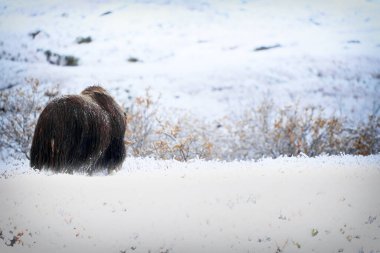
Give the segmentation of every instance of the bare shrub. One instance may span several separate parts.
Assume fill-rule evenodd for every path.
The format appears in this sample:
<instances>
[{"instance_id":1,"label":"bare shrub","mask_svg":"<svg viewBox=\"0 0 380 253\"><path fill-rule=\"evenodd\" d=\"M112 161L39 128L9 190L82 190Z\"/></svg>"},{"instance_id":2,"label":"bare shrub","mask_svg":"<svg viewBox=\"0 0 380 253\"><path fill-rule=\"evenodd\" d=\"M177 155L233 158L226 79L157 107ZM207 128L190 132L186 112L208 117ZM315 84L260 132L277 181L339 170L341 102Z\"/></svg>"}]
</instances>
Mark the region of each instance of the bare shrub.
<instances>
[{"instance_id":1,"label":"bare shrub","mask_svg":"<svg viewBox=\"0 0 380 253\"><path fill-rule=\"evenodd\" d=\"M273 104L269 101L265 100L258 107L247 110L241 115L232 115L219 120L219 128L216 132L217 134L213 137L214 149L214 155L218 156L219 159L228 160L241 160L252 159L267 156L272 152L272 145L270 141L270 126L273 115Z\"/></svg>"},{"instance_id":2,"label":"bare shrub","mask_svg":"<svg viewBox=\"0 0 380 253\"><path fill-rule=\"evenodd\" d=\"M160 98L152 96L148 89L144 96L134 98L132 102L127 106L127 126L125 142L128 156L151 157L159 159L175 159L181 161L187 161L193 159L241 160L258 159L263 157L294 156L301 154L309 156L316 156L322 154L345 154L366 155L380 153L380 117L377 113L370 115L367 121L355 124L342 117L327 116L321 107L308 107L302 108L296 105L280 108L276 108L273 101L267 99L257 106L248 109L240 115L229 115L216 121L209 121L179 110L170 111L162 109L159 102ZM29 156L29 151L35 125L39 115L45 104L59 93L57 88L47 91L43 91L38 80L29 80L26 86L4 90L0 94L0 146L1 150L8 150L9 155L16 157L22 155Z\"/></svg>"},{"instance_id":3,"label":"bare shrub","mask_svg":"<svg viewBox=\"0 0 380 253\"><path fill-rule=\"evenodd\" d=\"M360 155L367 155L374 154L380 152L380 116L369 115L367 123L362 123L354 129L348 129L349 134L347 138L349 140L347 145L351 149L347 152Z\"/></svg>"},{"instance_id":4,"label":"bare shrub","mask_svg":"<svg viewBox=\"0 0 380 253\"><path fill-rule=\"evenodd\" d=\"M152 147L151 149L153 134L154 136L154 129L157 124L156 120L158 107L157 106L158 99L154 101L148 88L144 97L136 97L134 100L126 110L127 112L127 126L126 135L127 139L125 142L127 146L127 155L140 156L152 156Z\"/></svg>"},{"instance_id":5,"label":"bare shrub","mask_svg":"<svg viewBox=\"0 0 380 253\"><path fill-rule=\"evenodd\" d=\"M181 161L187 161L194 158L205 159L210 159L213 146L207 136L208 136L207 126L190 115L186 115L172 123L170 121L160 122L158 130L156 132L158 140L153 144L154 148L154 154L163 159L175 159Z\"/></svg>"},{"instance_id":6,"label":"bare shrub","mask_svg":"<svg viewBox=\"0 0 380 253\"><path fill-rule=\"evenodd\" d=\"M58 87L50 90L42 90L39 81L35 78L26 80L27 85L20 86L15 88L0 91L0 133L1 137L0 142L0 146L1 150L8 150L8 155L15 158L19 158L21 154L25 156L29 159L29 153L35 126L39 115L43 108L43 107L48 100L58 95ZM0 154L5 155L2 151Z\"/></svg>"},{"instance_id":7,"label":"bare shrub","mask_svg":"<svg viewBox=\"0 0 380 253\"><path fill-rule=\"evenodd\" d=\"M258 159L263 157L294 156L301 154L309 156L316 156L322 154L339 154L344 153L349 154L368 155L380 152L380 116L370 116L367 121L356 125L350 124L346 118L325 115L322 107L308 107L302 108L296 105L276 109L272 100L265 100L257 106L245 111L242 115L233 115L227 116L217 121L209 122L200 119L193 115L185 114L181 116L181 112L177 111L161 116L156 102L148 93L145 98L137 98L130 108L129 127L128 135L130 140L131 155L150 156L161 159L173 159L184 161L194 158L228 160L237 160ZM173 119L173 114L178 116Z\"/></svg>"},{"instance_id":8,"label":"bare shrub","mask_svg":"<svg viewBox=\"0 0 380 253\"><path fill-rule=\"evenodd\" d=\"M322 154L328 154L332 155L342 153L364 155L374 154L380 152L380 116L369 116L367 121L352 125L345 118L325 115L322 108L312 107L301 108L296 105L283 108L275 109L272 101L265 101L257 107L247 111L237 120L226 119L224 123L224 127L227 131L227 135L220 137L229 148L225 149L222 148L218 154L218 158L230 160L233 159L257 159L263 157L277 157L282 155L291 156L296 156L302 153L308 156L316 156Z\"/></svg>"},{"instance_id":9,"label":"bare shrub","mask_svg":"<svg viewBox=\"0 0 380 253\"><path fill-rule=\"evenodd\" d=\"M175 159L181 161L186 161L193 158L209 158L211 154L211 145L207 140L203 126L197 121L195 117L188 116L184 116L174 121L169 115L164 116L158 111L159 98L153 98L148 89L144 97L136 97L132 103L127 109L127 129L126 136L127 154L135 156L149 156L161 159ZM179 113L174 111L172 114Z\"/></svg>"}]
</instances>

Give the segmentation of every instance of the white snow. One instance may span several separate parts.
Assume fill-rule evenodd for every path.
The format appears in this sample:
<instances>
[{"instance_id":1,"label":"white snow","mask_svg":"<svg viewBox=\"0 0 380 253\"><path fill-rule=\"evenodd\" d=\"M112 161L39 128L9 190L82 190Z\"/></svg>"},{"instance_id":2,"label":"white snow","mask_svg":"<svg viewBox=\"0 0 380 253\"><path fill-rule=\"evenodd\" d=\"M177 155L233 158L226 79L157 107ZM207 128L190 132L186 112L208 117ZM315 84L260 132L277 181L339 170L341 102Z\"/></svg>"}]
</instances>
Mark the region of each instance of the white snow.
<instances>
[{"instance_id":1,"label":"white snow","mask_svg":"<svg viewBox=\"0 0 380 253\"><path fill-rule=\"evenodd\" d=\"M24 78L37 78L47 87L59 84L65 93L75 93L92 84L100 84L110 91L120 103L128 103L128 98L143 94L148 86L154 95L161 94L161 105L173 114L179 108L208 119L239 113L266 98L272 98L277 105L321 105L327 113L339 114L353 120L362 120L379 108L380 82L380 0L263 1L209 1L162 0L122 1L58 0L12 1L0 0L0 88L24 84ZM282 158L240 162L192 161L185 163L134 158L127 158L120 171L110 176L58 175L30 170L27 161L0 160L0 252L259 252L380 252L380 155L365 156L334 156ZM54 66L48 63L44 54L47 49L55 53L79 57L79 67ZM88 44L76 44L76 38L89 36L94 40ZM259 47L281 45L270 50L254 51ZM128 62L130 56L139 59L136 63ZM39 32L34 39L29 33Z\"/></svg>"},{"instance_id":2,"label":"white snow","mask_svg":"<svg viewBox=\"0 0 380 253\"><path fill-rule=\"evenodd\" d=\"M3 1L0 7L0 49L18 60L12 61L7 57L0 58L0 87L21 83L25 77L34 77L49 85L58 84L68 93L76 93L90 84L102 84L123 102L130 96L143 95L145 87L151 87L153 93L162 95L162 104L169 108L182 108L208 118L216 118L241 111L269 96L279 105L293 104L298 101L302 105L322 105L328 113L335 113L357 120L364 119L377 108L380 94L380 2L363 0L283 1L272 0L262 1L108 1ZM76 67L66 67L50 65L43 53L46 49L65 55L73 55L80 58L80 65ZM86 44L76 44L76 37L92 36L93 42ZM278 45L282 46L270 50L254 51L258 47ZM127 61L129 57L136 57L140 62L132 63ZM28 34L41 31L34 39Z\"/></svg>"},{"instance_id":3,"label":"white snow","mask_svg":"<svg viewBox=\"0 0 380 253\"><path fill-rule=\"evenodd\" d=\"M278 252L278 246L284 252L380 252L380 200L378 196L380 189L380 155L366 157L356 156L323 156L315 158L304 157L265 159L258 162L216 162L194 161L186 163L133 158L127 159L122 170L111 176L55 175L22 170L23 165L8 165L9 170L15 172L7 178L0 178L0 228L4 238L0 245L0 252ZM24 233L13 247L7 246L15 234Z\"/></svg>"}]
</instances>

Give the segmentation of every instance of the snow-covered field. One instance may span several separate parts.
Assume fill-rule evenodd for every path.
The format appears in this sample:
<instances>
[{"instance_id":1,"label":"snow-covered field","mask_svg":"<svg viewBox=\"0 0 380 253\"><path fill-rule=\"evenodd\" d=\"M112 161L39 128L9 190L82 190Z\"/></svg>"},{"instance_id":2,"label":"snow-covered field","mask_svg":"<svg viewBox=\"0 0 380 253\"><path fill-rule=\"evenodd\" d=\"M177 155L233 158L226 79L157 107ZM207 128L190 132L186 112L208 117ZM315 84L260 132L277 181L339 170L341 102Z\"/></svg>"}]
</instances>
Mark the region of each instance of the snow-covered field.
<instances>
[{"instance_id":1,"label":"snow-covered field","mask_svg":"<svg viewBox=\"0 0 380 253\"><path fill-rule=\"evenodd\" d=\"M286 105L298 102L302 105L322 105L328 113L334 113L361 120L378 108L380 92L380 2L372 0L279 1L275 0L259 1L181 1L150 0L138 1L1 1L0 7L0 87L23 84L24 77L35 77L47 85L61 85L65 92L78 92L90 84L101 84L118 97L119 101L124 102L130 97L143 94L146 87L150 87L153 94L161 94L163 105L170 108L182 108L208 118L222 117L228 114L243 111L247 106L258 103L265 97L272 98L278 105ZM71 55L79 58L79 67L66 67L49 64L45 54L46 50L63 56ZM77 44L77 37L92 38L92 43ZM267 50L257 50L264 47L271 48Z\"/></svg>"},{"instance_id":2,"label":"snow-covered field","mask_svg":"<svg viewBox=\"0 0 380 253\"><path fill-rule=\"evenodd\" d=\"M7 166L13 173L0 179L0 229L2 233L0 252L238 252L380 252L380 155L366 157L341 156L310 158L303 157L293 158L265 159L258 162L210 162L196 161L185 163L144 159L128 158L122 170L110 176L56 175L34 172L20 164ZM12 243L13 247L5 246Z\"/></svg>"},{"instance_id":3,"label":"snow-covered field","mask_svg":"<svg viewBox=\"0 0 380 253\"><path fill-rule=\"evenodd\" d=\"M272 0L210 1L161 0L121 1L59 0L12 1L0 0L0 90L25 85L25 78L37 78L47 88L59 85L64 93L77 93L86 86L100 84L110 91L120 103L128 104L130 99L143 94L149 86L153 95L161 95L161 105L171 116L183 110L208 119L238 114L265 99L272 99L276 105L322 106L326 113L336 114L354 121L366 119L368 114L380 114L380 0L328 0L314 1ZM315 158L299 157L236 162L194 161L185 163L128 157L120 171L111 176L57 175L32 171L26 161L0 161L0 252L312 252L380 252L380 155L365 156L323 156ZM57 60L57 55L78 57L78 66L60 66L49 63ZM76 43L79 37L91 37L91 43Z\"/></svg>"}]
</instances>

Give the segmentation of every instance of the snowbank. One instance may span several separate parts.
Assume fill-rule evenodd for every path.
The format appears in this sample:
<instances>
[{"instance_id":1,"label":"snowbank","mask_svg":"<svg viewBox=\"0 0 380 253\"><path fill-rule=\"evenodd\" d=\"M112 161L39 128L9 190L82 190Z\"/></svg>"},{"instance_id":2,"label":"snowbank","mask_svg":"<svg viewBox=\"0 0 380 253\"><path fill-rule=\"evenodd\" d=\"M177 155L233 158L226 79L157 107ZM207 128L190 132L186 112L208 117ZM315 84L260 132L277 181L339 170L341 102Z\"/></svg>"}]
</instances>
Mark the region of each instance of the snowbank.
<instances>
[{"instance_id":1,"label":"snowbank","mask_svg":"<svg viewBox=\"0 0 380 253\"><path fill-rule=\"evenodd\" d=\"M7 170L7 177L0 178L0 229L1 233L0 252L313 252L380 252L380 200L378 196L380 189L380 155L366 157L352 156L325 156L314 158L300 157L294 158L265 159L258 162L216 162L194 161L186 163L145 159L127 158L122 170L110 176L93 176L40 173L28 170L26 165L10 165L1 171Z\"/></svg>"}]
</instances>

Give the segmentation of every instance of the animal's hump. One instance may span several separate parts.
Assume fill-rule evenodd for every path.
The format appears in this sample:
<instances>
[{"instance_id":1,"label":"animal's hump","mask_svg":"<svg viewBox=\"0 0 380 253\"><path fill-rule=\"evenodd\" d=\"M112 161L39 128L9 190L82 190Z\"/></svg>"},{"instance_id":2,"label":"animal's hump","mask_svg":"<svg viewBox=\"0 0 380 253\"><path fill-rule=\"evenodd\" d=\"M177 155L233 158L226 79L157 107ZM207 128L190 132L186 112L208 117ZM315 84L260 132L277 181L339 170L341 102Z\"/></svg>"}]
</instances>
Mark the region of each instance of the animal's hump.
<instances>
[{"instance_id":1,"label":"animal's hump","mask_svg":"<svg viewBox=\"0 0 380 253\"><path fill-rule=\"evenodd\" d=\"M97 93L99 93L108 94L108 93L104 88L100 86L94 85L95 86L90 86L84 89L81 93L81 94L86 95Z\"/></svg>"}]
</instances>

